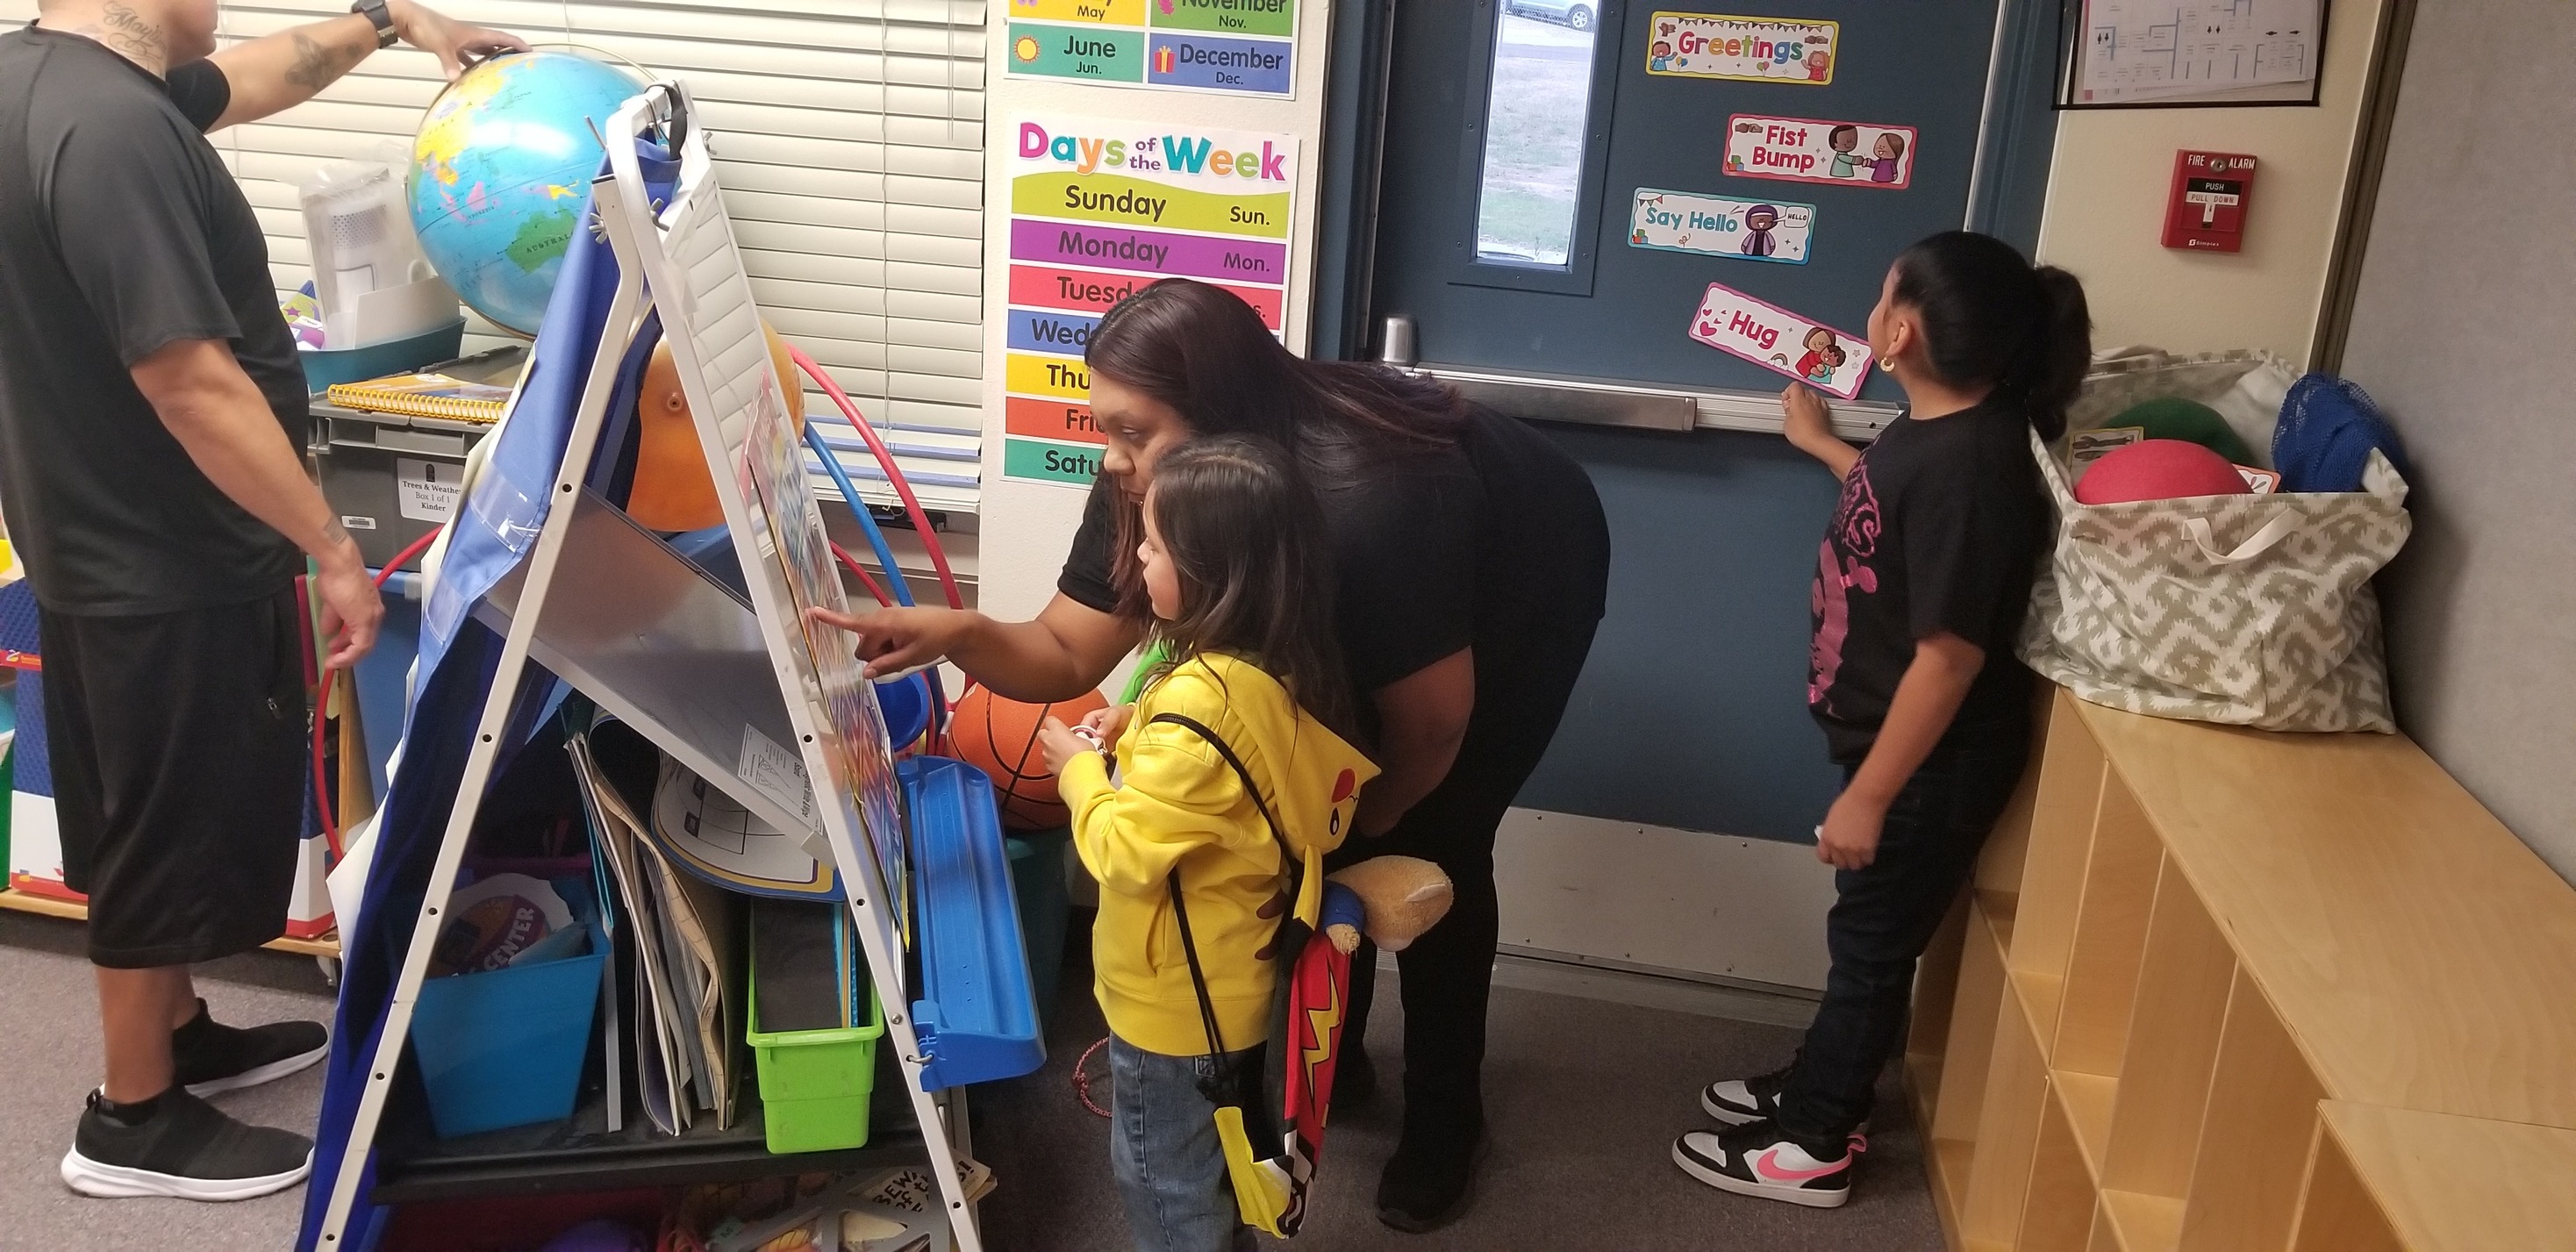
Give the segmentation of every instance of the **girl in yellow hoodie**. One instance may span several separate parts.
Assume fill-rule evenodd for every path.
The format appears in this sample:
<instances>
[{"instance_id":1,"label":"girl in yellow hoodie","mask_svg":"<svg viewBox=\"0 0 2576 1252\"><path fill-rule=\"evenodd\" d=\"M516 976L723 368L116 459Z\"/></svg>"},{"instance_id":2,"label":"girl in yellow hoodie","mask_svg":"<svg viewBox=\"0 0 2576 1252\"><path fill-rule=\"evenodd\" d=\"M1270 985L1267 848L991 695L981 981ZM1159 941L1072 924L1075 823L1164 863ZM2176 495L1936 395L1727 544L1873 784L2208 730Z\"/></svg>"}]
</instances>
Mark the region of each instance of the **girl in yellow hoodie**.
<instances>
[{"instance_id":1,"label":"girl in yellow hoodie","mask_svg":"<svg viewBox=\"0 0 2576 1252\"><path fill-rule=\"evenodd\" d=\"M1126 603L1150 611L1167 659L1133 707L1103 711L1086 724L1108 746L1099 750L1058 720L1044 723L1040 742L1070 811L1074 848L1102 888L1094 935L1095 989L1112 1033L1113 1166L1138 1248L1144 1252L1221 1252L1250 1237L1239 1221L1213 1111L1234 1074L1260 1074L1278 965L1277 939L1292 891L1320 892L1323 856L1339 845L1351 822L1359 787L1378 771L1346 738L1353 706L1333 633L1331 560L1318 507L1285 455L1262 440L1232 436L1198 441L1162 457L1142 507L1142 534L1119 570ZM1184 946L1194 950L1208 991L1204 1013ZM1114 749L1121 782L1112 783L1103 753Z\"/></svg>"}]
</instances>

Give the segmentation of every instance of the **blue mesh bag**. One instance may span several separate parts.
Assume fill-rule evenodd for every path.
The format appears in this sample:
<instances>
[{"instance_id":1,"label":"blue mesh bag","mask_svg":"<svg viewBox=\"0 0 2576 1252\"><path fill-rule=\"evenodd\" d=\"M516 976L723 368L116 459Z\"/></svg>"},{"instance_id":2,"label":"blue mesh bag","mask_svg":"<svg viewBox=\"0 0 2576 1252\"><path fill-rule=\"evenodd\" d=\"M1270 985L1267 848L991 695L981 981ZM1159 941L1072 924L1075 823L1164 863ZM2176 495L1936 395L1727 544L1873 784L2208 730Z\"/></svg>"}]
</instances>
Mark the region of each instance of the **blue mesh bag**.
<instances>
[{"instance_id":1,"label":"blue mesh bag","mask_svg":"<svg viewBox=\"0 0 2576 1252\"><path fill-rule=\"evenodd\" d=\"M2325 372L2306 374L2289 389L2273 439L2273 463L2283 477L2278 489L2285 492L2352 492L2360 490L2370 450L2380 450L2402 476L2410 476L2396 432L2362 387Z\"/></svg>"}]
</instances>

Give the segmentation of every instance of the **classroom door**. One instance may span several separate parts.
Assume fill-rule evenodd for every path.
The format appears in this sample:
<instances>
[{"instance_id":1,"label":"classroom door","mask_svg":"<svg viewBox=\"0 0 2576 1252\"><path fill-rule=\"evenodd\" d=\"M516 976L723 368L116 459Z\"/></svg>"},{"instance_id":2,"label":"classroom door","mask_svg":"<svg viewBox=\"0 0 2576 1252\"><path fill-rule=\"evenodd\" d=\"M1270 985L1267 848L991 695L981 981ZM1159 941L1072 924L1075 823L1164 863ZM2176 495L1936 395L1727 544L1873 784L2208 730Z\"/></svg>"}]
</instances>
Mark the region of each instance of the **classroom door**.
<instances>
[{"instance_id":1,"label":"classroom door","mask_svg":"<svg viewBox=\"0 0 2576 1252\"><path fill-rule=\"evenodd\" d=\"M1805 711L1809 578L1837 485L1773 433L1688 428L1777 418L1776 394L1794 373L1864 402L1849 408L1886 421L1898 391L1865 364L1865 322L1891 258L1911 240L1964 222L1997 29L1995 0L1896 5L1879 0L1798 0L1759 20L1669 13L1627 0L1478 0L1394 6L1368 313L1373 327L1403 318L1420 365L1462 382L1472 397L1539 422L1593 473L1614 527L1612 601L1573 707L1522 806L1631 824L1804 843L1840 782ZM1648 856L1631 870L1642 879L1673 872Z\"/></svg>"}]
</instances>

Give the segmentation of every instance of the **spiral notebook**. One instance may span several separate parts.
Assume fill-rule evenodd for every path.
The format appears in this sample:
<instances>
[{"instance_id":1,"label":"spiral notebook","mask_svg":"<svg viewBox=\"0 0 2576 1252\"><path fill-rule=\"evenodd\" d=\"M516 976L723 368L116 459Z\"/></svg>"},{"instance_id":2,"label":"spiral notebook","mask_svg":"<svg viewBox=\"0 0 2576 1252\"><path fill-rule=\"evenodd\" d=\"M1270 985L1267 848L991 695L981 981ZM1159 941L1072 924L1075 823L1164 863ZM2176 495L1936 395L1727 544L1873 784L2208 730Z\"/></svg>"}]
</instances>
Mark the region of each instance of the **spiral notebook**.
<instances>
[{"instance_id":1,"label":"spiral notebook","mask_svg":"<svg viewBox=\"0 0 2576 1252\"><path fill-rule=\"evenodd\" d=\"M511 387L460 379L441 373L417 373L392 376L355 383L335 384L327 389L328 402L347 409L482 423L497 422L504 413Z\"/></svg>"}]
</instances>

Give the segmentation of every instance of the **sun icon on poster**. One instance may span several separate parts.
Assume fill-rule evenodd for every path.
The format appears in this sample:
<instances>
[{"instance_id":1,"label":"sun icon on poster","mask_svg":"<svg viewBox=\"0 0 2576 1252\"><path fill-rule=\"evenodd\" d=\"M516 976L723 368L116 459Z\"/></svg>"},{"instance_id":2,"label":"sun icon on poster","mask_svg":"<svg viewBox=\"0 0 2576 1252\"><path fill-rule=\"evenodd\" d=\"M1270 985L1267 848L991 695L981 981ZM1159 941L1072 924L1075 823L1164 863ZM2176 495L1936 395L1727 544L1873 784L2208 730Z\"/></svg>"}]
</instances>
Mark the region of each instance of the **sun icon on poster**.
<instances>
[{"instance_id":1,"label":"sun icon on poster","mask_svg":"<svg viewBox=\"0 0 2576 1252\"><path fill-rule=\"evenodd\" d=\"M1039 43L1035 37L1023 36L1015 41L1013 48L1016 59L1024 63L1036 62L1040 53Z\"/></svg>"}]
</instances>

